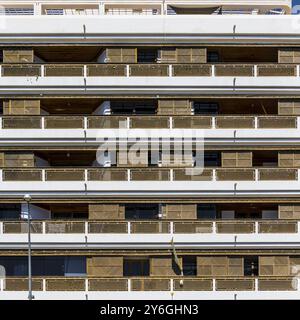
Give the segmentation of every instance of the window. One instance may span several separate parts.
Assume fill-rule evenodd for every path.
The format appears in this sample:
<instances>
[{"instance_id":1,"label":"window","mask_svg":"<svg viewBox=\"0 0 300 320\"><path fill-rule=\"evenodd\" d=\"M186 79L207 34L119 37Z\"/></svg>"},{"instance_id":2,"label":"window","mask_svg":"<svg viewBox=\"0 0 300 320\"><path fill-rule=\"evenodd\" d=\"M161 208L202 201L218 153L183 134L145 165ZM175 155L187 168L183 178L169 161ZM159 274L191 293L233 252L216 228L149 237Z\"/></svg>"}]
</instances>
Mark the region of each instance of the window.
<instances>
[{"instance_id":1,"label":"window","mask_svg":"<svg viewBox=\"0 0 300 320\"><path fill-rule=\"evenodd\" d=\"M259 211L255 211L255 209L254 208L253 212L244 212L239 208L237 209L240 211L236 211L235 214L235 219L261 219L261 213Z\"/></svg>"},{"instance_id":2,"label":"window","mask_svg":"<svg viewBox=\"0 0 300 320\"><path fill-rule=\"evenodd\" d=\"M216 63L216 62L220 62L220 60L219 53L217 52L208 52L207 55L207 62Z\"/></svg>"},{"instance_id":3,"label":"window","mask_svg":"<svg viewBox=\"0 0 300 320\"><path fill-rule=\"evenodd\" d=\"M194 112L194 114L209 115L217 115L218 113L219 106L218 103L212 102L199 102L195 101L193 104Z\"/></svg>"},{"instance_id":4,"label":"window","mask_svg":"<svg viewBox=\"0 0 300 320\"><path fill-rule=\"evenodd\" d=\"M19 7L21 8L1 8L0 10L0 14L3 15L34 15L34 9L32 8L23 8Z\"/></svg>"},{"instance_id":5,"label":"window","mask_svg":"<svg viewBox=\"0 0 300 320\"><path fill-rule=\"evenodd\" d=\"M196 276L197 274L197 258L194 256L187 256L182 258L183 264L183 275L186 276Z\"/></svg>"},{"instance_id":6,"label":"window","mask_svg":"<svg viewBox=\"0 0 300 320\"><path fill-rule=\"evenodd\" d=\"M155 15L159 14L159 10L158 9L146 8L109 8L104 12L108 15Z\"/></svg>"},{"instance_id":7,"label":"window","mask_svg":"<svg viewBox=\"0 0 300 320\"><path fill-rule=\"evenodd\" d=\"M216 219L217 212L216 207L214 204L198 204L197 209L197 218L200 219Z\"/></svg>"},{"instance_id":8,"label":"window","mask_svg":"<svg viewBox=\"0 0 300 320\"><path fill-rule=\"evenodd\" d=\"M21 209L21 205L19 204L1 204L0 207L0 219L3 220L18 220L20 219Z\"/></svg>"},{"instance_id":9,"label":"window","mask_svg":"<svg viewBox=\"0 0 300 320\"><path fill-rule=\"evenodd\" d=\"M144 100L146 101L111 101L111 114L114 115L125 115L140 114L156 114L156 112L157 106L155 102L151 100L150 101Z\"/></svg>"},{"instance_id":10,"label":"window","mask_svg":"<svg viewBox=\"0 0 300 320\"><path fill-rule=\"evenodd\" d=\"M244 260L244 276L258 276L258 257L251 256L249 257L245 257Z\"/></svg>"},{"instance_id":11,"label":"window","mask_svg":"<svg viewBox=\"0 0 300 320\"><path fill-rule=\"evenodd\" d=\"M38 257L34 256L32 259L32 276L71 276L86 275L86 257L72 257L56 256ZM0 257L0 266L4 267L7 276L27 276L28 272L28 259L25 255L24 257Z\"/></svg>"},{"instance_id":12,"label":"window","mask_svg":"<svg viewBox=\"0 0 300 320\"><path fill-rule=\"evenodd\" d=\"M126 276L149 276L149 259L138 259L132 258L134 259L124 259L123 268L123 275Z\"/></svg>"},{"instance_id":13,"label":"window","mask_svg":"<svg viewBox=\"0 0 300 320\"><path fill-rule=\"evenodd\" d=\"M64 15L64 10L62 9L46 9L46 15Z\"/></svg>"},{"instance_id":14,"label":"window","mask_svg":"<svg viewBox=\"0 0 300 320\"><path fill-rule=\"evenodd\" d=\"M73 277L80 276L84 276L86 273L86 261L85 257L79 257L81 256L75 257L70 256L66 257L65 256L64 267L64 275L67 276Z\"/></svg>"},{"instance_id":15,"label":"window","mask_svg":"<svg viewBox=\"0 0 300 320\"><path fill-rule=\"evenodd\" d=\"M125 205L125 219L156 219L158 218L159 210L159 205L157 204L129 204Z\"/></svg>"},{"instance_id":16,"label":"window","mask_svg":"<svg viewBox=\"0 0 300 320\"><path fill-rule=\"evenodd\" d=\"M220 165L220 157L218 152L205 152L204 157L204 167L216 167Z\"/></svg>"},{"instance_id":17,"label":"window","mask_svg":"<svg viewBox=\"0 0 300 320\"><path fill-rule=\"evenodd\" d=\"M158 54L157 49L146 48L144 49L138 49L137 52L137 62L140 63L155 63L157 60Z\"/></svg>"}]
</instances>

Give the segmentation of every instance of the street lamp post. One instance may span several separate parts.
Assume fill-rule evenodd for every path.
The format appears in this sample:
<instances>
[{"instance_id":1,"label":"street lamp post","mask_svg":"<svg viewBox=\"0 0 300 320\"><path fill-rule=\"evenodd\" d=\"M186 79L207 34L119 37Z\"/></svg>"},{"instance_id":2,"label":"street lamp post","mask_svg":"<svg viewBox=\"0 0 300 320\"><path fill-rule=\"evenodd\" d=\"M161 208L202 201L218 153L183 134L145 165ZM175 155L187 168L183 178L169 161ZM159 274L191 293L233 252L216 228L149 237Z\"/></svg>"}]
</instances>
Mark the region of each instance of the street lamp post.
<instances>
[{"instance_id":1,"label":"street lamp post","mask_svg":"<svg viewBox=\"0 0 300 320\"><path fill-rule=\"evenodd\" d=\"M26 200L27 206L27 215L28 235L28 300L30 300L34 299L34 297L32 293L32 275L31 252L31 221L30 206L31 196L28 194L27 193L24 197L25 202Z\"/></svg>"}]
</instances>

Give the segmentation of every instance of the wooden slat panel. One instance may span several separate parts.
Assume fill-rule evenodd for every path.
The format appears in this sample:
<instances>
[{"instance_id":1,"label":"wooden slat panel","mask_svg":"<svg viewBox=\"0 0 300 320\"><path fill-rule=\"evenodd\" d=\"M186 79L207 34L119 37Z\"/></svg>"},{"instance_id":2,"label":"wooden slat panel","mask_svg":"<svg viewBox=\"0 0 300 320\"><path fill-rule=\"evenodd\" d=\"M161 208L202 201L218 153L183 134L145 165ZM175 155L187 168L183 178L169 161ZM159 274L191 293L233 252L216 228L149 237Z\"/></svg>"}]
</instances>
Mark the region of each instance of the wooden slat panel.
<instances>
[{"instance_id":1,"label":"wooden slat panel","mask_svg":"<svg viewBox=\"0 0 300 320\"><path fill-rule=\"evenodd\" d=\"M195 204L166 204L162 206L163 214L163 218L166 219L197 219L197 205Z\"/></svg>"},{"instance_id":2,"label":"wooden slat panel","mask_svg":"<svg viewBox=\"0 0 300 320\"><path fill-rule=\"evenodd\" d=\"M87 272L88 276L100 276L98 277L105 276L118 277L123 276L123 257L122 257L100 256L102 257L91 257L87 259Z\"/></svg>"},{"instance_id":3,"label":"wooden slat panel","mask_svg":"<svg viewBox=\"0 0 300 320\"><path fill-rule=\"evenodd\" d=\"M116 220L125 219L125 209L124 205L116 204L89 204L89 219L102 220Z\"/></svg>"}]
</instances>

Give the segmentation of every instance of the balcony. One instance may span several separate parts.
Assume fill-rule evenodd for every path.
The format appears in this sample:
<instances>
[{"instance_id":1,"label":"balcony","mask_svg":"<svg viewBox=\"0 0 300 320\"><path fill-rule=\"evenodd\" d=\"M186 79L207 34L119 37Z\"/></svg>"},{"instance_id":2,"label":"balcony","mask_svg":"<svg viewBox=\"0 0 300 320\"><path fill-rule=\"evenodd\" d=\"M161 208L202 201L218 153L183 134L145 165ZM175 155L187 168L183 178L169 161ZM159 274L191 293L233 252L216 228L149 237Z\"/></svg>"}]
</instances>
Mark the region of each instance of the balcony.
<instances>
[{"instance_id":1,"label":"balcony","mask_svg":"<svg viewBox=\"0 0 300 320\"><path fill-rule=\"evenodd\" d=\"M124 277L107 278L103 277L84 278L50 277L33 277L33 289L36 300L43 299L61 298L59 297L78 299L100 299L112 297L123 299L135 298L138 299L157 299L158 296L163 299L180 299L189 297L196 299L201 291L202 299L223 299L227 300L240 299L254 299L279 298L279 292L281 299L295 297L299 296L299 281L290 277L218 277L214 278L190 277L134 277L130 278ZM0 290L2 298L23 299L27 299L28 279L19 277L9 277L0 280Z\"/></svg>"},{"instance_id":2,"label":"balcony","mask_svg":"<svg viewBox=\"0 0 300 320\"><path fill-rule=\"evenodd\" d=\"M41 221L33 220L31 226L31 232L34 234L96 234L107 234L111 233L122 234L300 234L299 222L294 220L263 220L259 221L247 220L203 221L195 220L190 220L170 221L166 220L156 221L151 220L143 221L124 221L72 221L50 220ZM0 221L0 234L4 235L13 234L26 234L28 230L27 222L17 221Z\"/></svg>"},{"instance_id":3,"label":"balcony","mask_svg":"<svg viewBox=\"0 0 300 320\"><path fill-rule=\"evenodd\" d=\"M196 3L188 5L184 3L184 1L172 3L172 1L164 7L164 1L158 1L154 4L140 3L133 4L129 3L124 4L120 3L115 4L105 1L101 2L100 4L96 1L83 1L80 5L72 4L67 4L62 1L55 5L49 4L42 4L41 9L35 8L36 4L16 4L12 1L5 4L0 13L2 15L10 16L13 15L18 16L25 15L38 16L42 15L51 16L63 16L94 15L98 16L109 15L127 15L131 16L148 15L194 15L198 16L209 15L224 15L233 14L254 15L285 15L291 12L290 2L285 0L275 0L271 2L265 1L244 1L242 5L232 1L217 1L209 2L206 6Z\"/></svg>"},{"instance_id":4,"label":"balcony","mask_svg":"<svg viewBox=\"0 0 300 320\"><path fill-rule=\"evenodd\" d=\"M174 221L161 219L157 220L124 220L116 220L33 220L31 225L32 245L33 250L37 249L58 250L62 247L66 250L79 250L84 248L88 250L111 250L116 249L120 250L153 249L157 250L166 249L172 250L172 241L178 250L189 248L197 250L227 250L238 249L242 250L255 249L287 249L294 250L299 249L300 222L295 220L214 220L189 220L183 219ZM27 250L27 240L28 226L26 221L0 221L0 242L3 250Z\"/></svg>"},{"instance_id":5,"label":"balcony","mask_svg":"<svg viewBox=\"0 0 300 320\"><path fill-rule=\"evenodd\" d=\"M136 129L299 129L297 116L277 116L273 115L265 116L242 116L238 115L214 116L203 116L199 115L189 116L161 116L157 115L151 116L144 115L138 116L133 115L128 117L122 116L34 116L17 116L2 116L1 121L2 129L94 129L121 129L125 128Z\"/></svg>"},{"instance_id":6,"label":"balcony","mask_svg":"<svg viewBox=\"0 0 300 320\"><path fill-rule=\"evenodd\" d=\"M59 77L299 77L299 65L293 64L278 64L274 63L264 64L244 64L240 63L232 64L225 63L211 64L207 63L203 64L188 63L184 64L180 63L168 64L161 63L147 64L119 64L115 63L87 64L71 63L73 64L36 64L19 64L1 64L1 77L40 77L44 78Z\"/></svg>"},{"instance_id":7,"label":"balcony","mask_svg":"<svg viewBox=\"0 0 300 320\"><path fill-rule=\"evenodd\" d=\"M81 168L48 168L44 169L32 168L26 168L4 169L0 170L0 176L3 182L16 181L41 181L45 182L50 181L140 181L286 181L299 181L298 169L292 168L212 168L205 168L202 174L196 175L190 175L186 173L186 169L174 168L175 169L161 168L148 168L146 167L141 169L137 168L91 168L87 169Z\"/></svg>"},{"instance_id":8,"label":"balcony","mask_svg":"<svg viewBox=\"0 0 300 320\"><path fill-rule=\"evenodd\" d=\"M33 290L36 291L172 291L172 289L175 291L253 291L258 289L260 291L276 291L280 290L287 291L297 291L297 288L293 288L292 282L292 278L249 278L245 277L241 278L198 278L192 277L185 278L177 277L173 279L165 278L154 278L150 277L144 278L92 278L59 278L54 277L50 278L33 278ZM28 290L28 279L15 277L2 280L2 291L24 291ZM183 279L183 285L179 283Z\"/></svg>"}]
</instances>

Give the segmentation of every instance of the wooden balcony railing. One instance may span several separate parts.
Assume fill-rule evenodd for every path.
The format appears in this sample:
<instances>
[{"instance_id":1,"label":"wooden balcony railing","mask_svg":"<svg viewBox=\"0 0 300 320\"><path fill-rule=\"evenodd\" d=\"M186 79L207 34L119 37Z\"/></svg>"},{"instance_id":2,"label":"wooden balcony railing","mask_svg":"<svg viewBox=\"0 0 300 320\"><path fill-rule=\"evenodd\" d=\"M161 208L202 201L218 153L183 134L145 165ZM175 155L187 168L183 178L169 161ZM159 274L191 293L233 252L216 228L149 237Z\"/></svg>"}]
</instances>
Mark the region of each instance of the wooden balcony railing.
<instances>
[{"instance_id":1,"label":"wooden balcony railing","mask_svg":"<svg viewBox=\"0 0 300 320\"><path fill-rule=\"evenodd\" d=\"M1 116L0 129L92 129L173 129L264 129L297 129L300 117L294 116L282 116L278 115L258 116L226 115L222 116L203 116L199 115L183 116L165 116L155 115L151 116L145 115L137 116L133 115L129 116L109 116L105 115L101 116L21 116L16 115L14 116Z\"/></svg>"},{"instance_id":2,"label":"wooden balcony railing","mask_svg":"<svg viewBox=\"0 0 300 320\"><path fill-rule=\"evenodd\" d=\"M281 64L276 63L262 64L224 63L211 64L207 63L176 63L172 64L158 63L136 63L132 64L116 63L96 63L83 64L77 63L67 64L59 63L39 64L35 63L31 64L19 64L2 64L0 76L5 77L11 76L30 77L124 77L148 77L177 77L181 76L188 77L228 77L270 77L294 77L299 76L297 73L297 65L293 64Z\"/></svg>"},{"instance_id":3,"label":"wooden balcony railing","mask_svg":"<svg viewBox=\"0 0 300 320\"><path fill-rule=\"evenodd\" d=\"M243 64L226 64L222 65L216 65L215 68L215 76L235 76L233 77L244 76L250 77L254 76L254 69L253 65Z\"/></svg>"},{"instance_id":4,"label":"wooden balcony railing","mask_svg":"<svg viewBox=\"0 0 300 320\"><path fill-rule=\"evenodd\" d=\"M125 168L118 167L96 168L59 168L55 167L47 168L6 168L0 169L0 179L2 176L2 181L69 181L160 181L299 181L298 169L294 168L206 168L201 172L194 175L189 171L194 168L170 168L147 167L146 165L141 168L132 166Z\"/></svg>"},{"instance_id":5,"label":"wooden balcony railing","mask_svg":"<svg viewBox=\"0 0 300 320\"><path fill-rule=\"evenodd\" d=\"M45 121L44 123L45 129L71 129L84 128L84 117L76 116L52 116L50 117L44 117Z\"/></svg>"},{"instance_id":6,"label":"wooden balcony railing","mask_svg":"<svg viewBox=\"0 0 300 320\"><path fill-rule=\"evenodd\" d=\"M223 277L207 277L193 276L183 277L178 276L174 277L133 277L129 278L125 277L66 277L33 277L32 283L33 287L33 291L64 291L68 292L77 291L87 291L91 292L104 291L193 291L298 291L298 279L293 279L290 277ZM25 277L9 277L0 279L0 291L28 291L28 279Z\"/></svg>"},{"instance_id":7,"label":"wooden balcony railing","mask_svg":"<svg viewBox=\"0 0 300 320\"><path fill-rule=\"evenodd\" d=\"M127 220L122 220L114 221L74 220L47 220L41 221L37 220L33 220L31 224L31 232L35 234L105 234L109 233L128 234L254 234L293 234L300 233L300 221L290 220L234 220L179 220L175 221L163 220ZM28 232L28 226L26 221L9 221L0 221L0 234L24 234Z\"/></svg>"}]
</instances>

